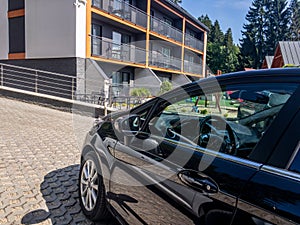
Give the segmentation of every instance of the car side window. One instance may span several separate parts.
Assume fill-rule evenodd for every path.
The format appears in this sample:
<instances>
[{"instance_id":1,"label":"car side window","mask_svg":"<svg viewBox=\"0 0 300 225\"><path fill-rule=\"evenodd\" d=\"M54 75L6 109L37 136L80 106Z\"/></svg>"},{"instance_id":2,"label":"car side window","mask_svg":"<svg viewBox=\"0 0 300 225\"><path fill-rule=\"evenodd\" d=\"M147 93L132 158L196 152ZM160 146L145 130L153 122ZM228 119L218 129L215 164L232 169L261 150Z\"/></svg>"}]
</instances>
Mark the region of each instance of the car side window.
<instances>
[{"instance_id":1,"label":"car side window","mask_svg":"<svg viewBox=\"0 0 300 225\"><path fill-rule=\"evenodd\" d=\"M207 95L192 96L172 102L172 101L163 108L160 113L149 122L150 129L151 134L163 137L169 140L197 146L202 148L237 156L243 158L247 158L264 134L279 112L297 87L294 85L289 86L285 89L275 85L258 85L231 86L225 87L223 91L206 94Z\"/></svg>"}]
</instances>

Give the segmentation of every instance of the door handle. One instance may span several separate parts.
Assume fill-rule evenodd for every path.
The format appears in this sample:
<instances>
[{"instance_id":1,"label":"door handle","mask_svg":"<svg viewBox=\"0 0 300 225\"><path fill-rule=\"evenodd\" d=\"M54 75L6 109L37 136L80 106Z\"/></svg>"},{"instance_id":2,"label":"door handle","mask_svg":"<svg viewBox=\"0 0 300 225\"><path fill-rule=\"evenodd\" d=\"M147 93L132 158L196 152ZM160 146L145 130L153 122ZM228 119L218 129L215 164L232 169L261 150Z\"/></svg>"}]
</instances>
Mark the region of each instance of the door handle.
<instances>
[{"instance_id":1,"label":"door handle","mask_svg":"<svg viewBox=\"0 0 300 225\"><path fill-rule=\"evenodd\" d=\"M194 189L202 191L210 194L214 194L218 192L219 190L218 186L215 181L214 181L209 177L205 175L195 171L185 170L186 171L181 171L178 175L179 179L184 183L190 187Z\"/></svg>"}]
</instances>

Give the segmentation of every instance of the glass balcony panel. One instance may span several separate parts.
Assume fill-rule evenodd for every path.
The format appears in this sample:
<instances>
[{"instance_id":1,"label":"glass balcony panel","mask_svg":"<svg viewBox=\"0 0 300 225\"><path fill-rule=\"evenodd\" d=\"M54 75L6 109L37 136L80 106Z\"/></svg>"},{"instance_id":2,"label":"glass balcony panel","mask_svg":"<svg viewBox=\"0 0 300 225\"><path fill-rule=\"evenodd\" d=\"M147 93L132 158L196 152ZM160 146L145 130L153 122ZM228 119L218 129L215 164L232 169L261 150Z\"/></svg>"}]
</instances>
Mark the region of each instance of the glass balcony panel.
<instances>
[{"instance_id":1,"label":"glass balcony panel","mask_svg":"<svg viewBox=\"0 0 300 225\"><path fill-rule=\"evenodd\" d=\"M180 71L181 69L181 60L177 58L171 56L171 57L163 55L161 52L155 51L151 51L149 55L149 63L151 66L155 66L161 68L171 69L173 70Z\"/></svg>"},{"instance_id":2,"label":"glass balcony panel","mask_svg":"<svg viewBox=\"0 0 300 225\"><path fill-rule=\"evenodd\" d=\"M159 34L161 34L167 37L174 39L175 41L182 42L182 31L174 27L163 21L158 19L158 18L151 16L151 30Z\"/></svg>"},{"instance_id":3,"label":"glass balcony panel","mask_svg":"<svg viewBox=\"0 0 300 225\"><path fill-rule=\"evenodd\" d=\"M201 51L204 51L204 43L198 39L195 38L188 34L185 34L185 45Z\"/></svg>"},{"instance_id":4,"label":"glass balcony panel","mask_svg":"<svg viewBox=\"0 0 300 225\"><path fill-rule=\"evenodd\" d=\"M146 58L146 50L141 48L136 47L135 45L127 44L119 44L115 43L110 39L106 39L99 37L95 36L91 36L92 42L92 55L95 56L99 56L104 58L113 59L119 60L127 62L145 64Z\"/></svg>"},{"instance_id":5,"label":"glass balcony panel","mask_svg":"<svg viewBox=\"0 0 300 225\"><path fill-rule=\"evenodd\" d=\"M92 6L98 8L107 12L111 14L113 14L123 19L131 22L145 28L147 27L147 17L146 13L130 4L127 3L121 0L93 0L92 2Z\"/></svg>"},{"instance_id":6,"label":"glass balcony panel","mask_svg":"<svg viewBox=\"0 0 300 225\"><path fill-rule=\"evenodd\" d=\"M202 64L198 63L196 63L185 60L184 63L184 72L188 73L197 74L202 74Z\"/></svg>"}]
</instances>

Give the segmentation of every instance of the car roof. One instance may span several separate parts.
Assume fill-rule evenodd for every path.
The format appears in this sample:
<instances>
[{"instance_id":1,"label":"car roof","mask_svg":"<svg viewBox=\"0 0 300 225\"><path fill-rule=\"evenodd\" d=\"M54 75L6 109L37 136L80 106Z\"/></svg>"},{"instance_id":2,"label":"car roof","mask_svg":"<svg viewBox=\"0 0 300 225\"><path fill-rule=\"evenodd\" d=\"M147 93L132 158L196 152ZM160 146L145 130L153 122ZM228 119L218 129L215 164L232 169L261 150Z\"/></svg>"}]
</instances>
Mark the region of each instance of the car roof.
<instances>
[{"instance_id":1,"label":"car roof","mask_svg":"<svg viewBox=\"0 0 300 225\"><path fill-rule=\"evenodd\" d=\"M276 80L284 82L290 80L290 79L294 80L295 79L300 81L300 68L283 68L285 69L279 68L275 68L277 69L263 69L257 70L245 71L230 73L214 77L220 80L233 79L237 79L239 78L255 80L259 78L263 80L266 78L272 82L276 77ZM201 83L201 80L197 81Z\"/></svg>"}]
</instances>

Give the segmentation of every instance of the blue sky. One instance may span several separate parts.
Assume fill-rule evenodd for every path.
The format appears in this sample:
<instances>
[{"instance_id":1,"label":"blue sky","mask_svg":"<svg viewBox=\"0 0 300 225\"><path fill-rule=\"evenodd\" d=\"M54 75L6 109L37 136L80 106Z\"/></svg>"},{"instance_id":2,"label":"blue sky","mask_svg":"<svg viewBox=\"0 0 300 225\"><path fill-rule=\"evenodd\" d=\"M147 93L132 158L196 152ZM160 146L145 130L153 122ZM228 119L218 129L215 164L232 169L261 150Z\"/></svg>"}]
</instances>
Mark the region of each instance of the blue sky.
<instances>
[{"instance_id":1,"label":"blue sky","mask_svg":"<svg viewBox=\"0 0 300 225\"><path fill-rule=\"evenodd\" d=\"M203 14L203 15L207 14L213 22L217 19L220 23L221 29L223 30L224 34L228 28L232 28L233 35L234 41L237 45L239 42L239 40L242 36L241 32L243 25L246 21L245 22L245 17L249 9L252 4L252 0L182 0L183 3L180 5L184 8L194 16L197 18Z\"/></svg>"}]
</instances>

